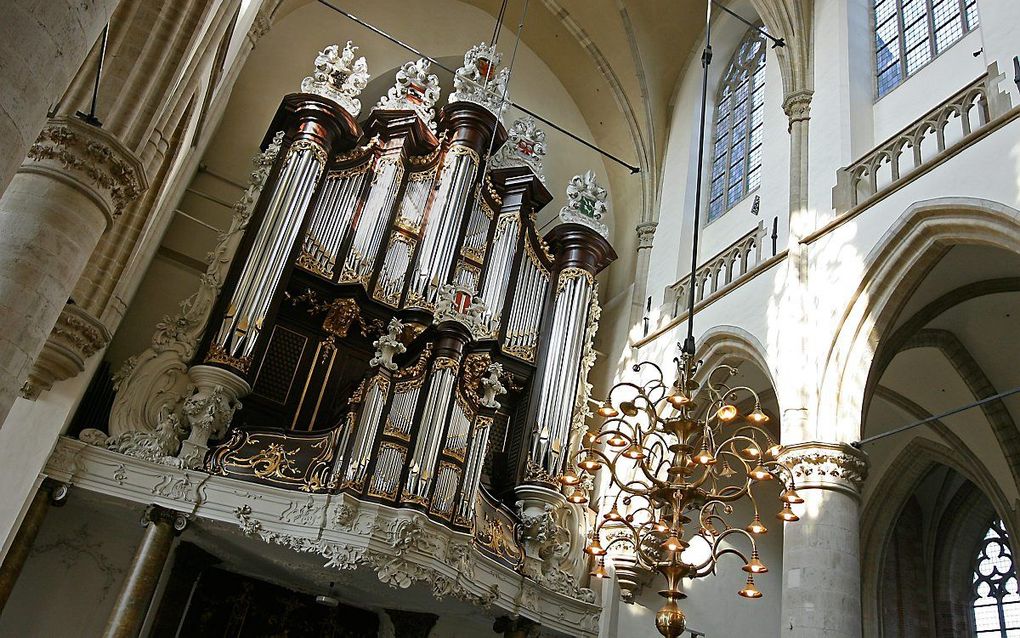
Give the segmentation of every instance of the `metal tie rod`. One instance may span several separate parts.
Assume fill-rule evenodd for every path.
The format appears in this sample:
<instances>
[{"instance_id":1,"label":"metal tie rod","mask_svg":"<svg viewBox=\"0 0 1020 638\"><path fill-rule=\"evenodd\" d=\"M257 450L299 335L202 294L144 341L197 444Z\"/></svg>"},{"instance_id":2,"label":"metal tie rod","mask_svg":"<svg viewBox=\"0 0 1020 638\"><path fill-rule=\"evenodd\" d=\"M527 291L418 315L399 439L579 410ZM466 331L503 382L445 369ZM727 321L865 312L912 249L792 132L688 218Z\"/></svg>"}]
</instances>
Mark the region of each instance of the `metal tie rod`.
<instances>
[{"instance_id":1,"label":"metal tie rod","mask_svg":"<svg viewBox=\"0 0 1020 638\"><path fill-rule=\"evenodd\" d=\"M981 399L974 402L957 407L936 415L930 416L906 425L858 441L851 444L854 448L859 448L866 444L868 444L886 437L895 435L918 426L922 425L980 406L984 404L1004 398L1014 394L1020 393L1020 386L1012 389L990 396Z\"/></svg>"},{"instance_id":2,"label":"metal tie rod","mask_svg":"<svg viewBox=\"0 0 1020 638\"><path fill-rule=\"evenodd\" d=\"M549 126L579 143L629 170L631 174L638 174L641 169L621 159L615 155L591 143L527 108L507 99L508 104ZM316 0L321 4L353 21L410 52L420 57L428 60L440 68L452 74L456 74L456 71L444 65L434 58L426 54L373 25L342 9L325 0Z\"/></svg>"}]
</instances>

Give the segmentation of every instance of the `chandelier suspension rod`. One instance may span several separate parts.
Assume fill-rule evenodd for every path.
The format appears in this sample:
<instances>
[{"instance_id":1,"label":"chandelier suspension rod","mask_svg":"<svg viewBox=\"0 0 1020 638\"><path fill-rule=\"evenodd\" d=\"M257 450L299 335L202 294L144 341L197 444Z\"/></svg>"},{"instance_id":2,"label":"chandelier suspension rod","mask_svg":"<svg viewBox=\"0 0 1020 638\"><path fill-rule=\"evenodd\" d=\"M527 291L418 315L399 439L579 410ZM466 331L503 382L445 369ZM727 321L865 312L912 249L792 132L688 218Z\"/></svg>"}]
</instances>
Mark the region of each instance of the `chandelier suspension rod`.
<instances>
[{"instance_id":1,"label":"chandelier suspension rod","mask_svg":"<svg viewBox=\"0 0 1020 638\"><path fill-rule=\"evenodd\" d=\"M1015 388L954 408L936 415L933 415L897 428L851 443L852 447L859 448L865 445L887 437L892 436L922 425L980 406L984 404L1004 398L1015 394L1020 393L1020 386Z\"/></svg>"},{"instance_id":2,"label":"chandelier suspension rod","mask_svg":"<svg viewBox=\"0 0 1020 638\"><path fill-rule=\"evenodd\" d=\"M502 0L500 10L495 22L493 34L490 43L490 47L494 48L498 42L499 32L502 25L509 0Z\"/></svg>"},{"instance_id":3,"label":"chandelier suspension rod","mask_svg":"<svg viewBox=\"0 0 1020 638\"><path fill-rule=\"evenodd\" d=\"M508 99L507 104L553 128L573 140L594 151L613 162L627 168L631 174L641 173L640 167L631 164L615 155L584 139L535 112ZM321 4L412 53L431 62L440 68L454 75L456 71L448 67L437 60L371 24L336 6L325 0L316 0Z\"/></svg>"},{"instance_id":4,"label":"chandelier suspension rod","mask_svg":"<svg viewBox=\"0 0 1020 638\"><path fill-rule=\"evenodd\" d=\"M767 31L738 14L727 7L718 0L710 0L710 3L715 5L725 12L756 31L761 35L772 42L774 48L786 47L785 38L777 38L768 33Z\"/></svg>"},{"instance_id":5,"label":"chandelier suspension rod","mask_svg":"<svg viewBox=\"0 0 1020 638\"><path fill-rule=\"evenodd\" d=\"M509 63L507 67L509 70L507 76L507 80L504 85L498 109L500 113L507 101L508 89L513 76L513 70L519 45L521 40L521 35L526 19L530 0L525 0L520 20L516 32L516 37ZM489 159L491 158L498 127L495 127L493 131L485 158L487 171L489 168ZM497 32L500 27L508 0L504 0L496 28ZM486 77L486 83L488 84L490 78Z\"/></svg>"},{"instance_id":6,"label":"chandelier suspension rod","mask_svg":"<svg viewBox=\"0 0 1020 638\"><path fill-rule=\"evenodd\" d=\"M101 80L107 52L109 31L109 22L104 28L101 37L101 42L98 57L93 89L91 98L90 109L88 113L77 111L75 115L88 124L98 127L102 126L100 121L96 116L97 103Z\"/></svg>"},{"instance_id":7,"label":"chandelier suspension rod","mask_svg":"<svg viewBox=\"0 0 1020 638\"><path fill-rule=\"evenodd\" d=\"M702 82L700 120L697 167L696 192L694 211L691 265L691 270L688 288L688 302L687 335L682 347L683 352L693 356L695 352L694 325L694 316L695 296L693 290L697 268L700 233L700 218L702 198L706 128L707 99L709 72L712 59L711 30L712 1L706 3L706 31L705 46L702 56L703 75Z\"/></svg>"}]
</instances>

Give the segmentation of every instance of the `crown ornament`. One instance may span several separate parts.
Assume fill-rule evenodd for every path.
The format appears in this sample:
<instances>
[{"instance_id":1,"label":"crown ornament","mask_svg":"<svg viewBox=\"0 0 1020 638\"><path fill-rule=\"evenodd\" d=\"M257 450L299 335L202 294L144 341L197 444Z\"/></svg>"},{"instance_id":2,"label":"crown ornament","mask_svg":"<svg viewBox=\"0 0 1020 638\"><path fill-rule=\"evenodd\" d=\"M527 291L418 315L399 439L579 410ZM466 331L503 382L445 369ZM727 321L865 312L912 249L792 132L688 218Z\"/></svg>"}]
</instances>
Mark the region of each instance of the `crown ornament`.
<instances>
[{"instance_id":1,"label":"crown ornament","mask_svg":"<svg viewBox=\"0 0 1020 638\"><path fill-rule=\"evenodd\" d=\"M394 85L388 91L387 95L381 97L374 109L379 110L413 110L434 131L436 127L434 120L435 114L434 106L440 96L440 86L438 76L428 73L432 62L422 58L415 61L406 62L397 72Z\"/></svg>"},{"instance_id":2,"label":"crown ornament","mask_svg":"<svg viewBox=\"0 0 1020 638\"><path fill-rule=\"evenodd\" d=\"M568 202L560 211L559 216L561 222L582 224L594 230L604 237L608 237L608 227L601 221L607 212L607 192L605 188L598 184L596 176L593 171L589 170L582 174L574 176L568 184L566 191Z\"/></svg>"},{"instance_id":3,"label":"crown ornament","mask_svg":"<svg viewBox=\"0 0 1020 638\"><path fill-rule=\"evenodd\" d=\"M314 61L315 69L312 75L303 79L301 86L302 92L315 94L333 100L354 117L358 117L361 110L361 102L357 97L366 86L370 77L364 56L355 59L355 54L358 49L349 40L341 51L338 44L329 45L318 54Z\"/></svg>"},{"instance_id":4,"label":"crown ornament","mask_svg":"<svg viewBox=\"0 0 1020 638\"><path fill-rule=\"evenodd\" d=\"M454 74L454 92L449 95L449 102L467 101L476 103L484 107L501 119L507 105L504 99L510 72L508 68L497 70L502 56L493 48L483 42L466 51L463 65Z\"/></svg>"},{"instance_id":5,"label":"crown ornament","mask_svg":"<svg viewBox=\"0 0 1020 638\"><path fill-rule=\"evenodd\" d=\"M545 132L537 126L536 122L531 116L524 116L514 121L508 131L508 141L494 153L491 164L493 168L500 168L524 166L532 169L542 182L546 181L542 161L547 152L547 147L545 143Z\"/></svg>"}]
</instances>

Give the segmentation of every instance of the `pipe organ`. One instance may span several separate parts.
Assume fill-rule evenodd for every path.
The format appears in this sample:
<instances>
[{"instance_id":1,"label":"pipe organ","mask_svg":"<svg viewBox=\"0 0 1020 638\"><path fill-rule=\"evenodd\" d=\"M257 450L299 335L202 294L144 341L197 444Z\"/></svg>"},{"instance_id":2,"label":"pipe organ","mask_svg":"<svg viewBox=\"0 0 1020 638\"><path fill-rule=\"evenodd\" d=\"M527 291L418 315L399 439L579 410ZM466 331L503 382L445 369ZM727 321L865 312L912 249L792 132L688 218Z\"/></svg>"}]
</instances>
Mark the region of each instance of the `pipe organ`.
<instances>
[{"instance_id":1,"label":"pipe organ","mask_svg":"<svg viewBox=\"0 0 1020 638\"><path fill-rule=\"evenodd\" d=\"M543 238L536 229L535 214L552 200L543 178L544 133L527 117L505 128L501 121L507 78L497 53L483 43L467 52L447 104L436 111L441 88L426 59L407 63L398 70L394 84L361 121L358 96L368 81L367 65L351 44L325 48L299 93L285 97L266 136L281 148L256 204L192 370L196 386L231 387L231 400L244 399L223 438L210 444L204 465L210 472L305 492L342 492L397 507L412 507L455 529L471 530L482 484L506 500L522 482L549 485L580 436L597 314L596 275L615 258L602 223L606 194L590 171L572 180L559 223Z\"/></svg>"}]
</instances>

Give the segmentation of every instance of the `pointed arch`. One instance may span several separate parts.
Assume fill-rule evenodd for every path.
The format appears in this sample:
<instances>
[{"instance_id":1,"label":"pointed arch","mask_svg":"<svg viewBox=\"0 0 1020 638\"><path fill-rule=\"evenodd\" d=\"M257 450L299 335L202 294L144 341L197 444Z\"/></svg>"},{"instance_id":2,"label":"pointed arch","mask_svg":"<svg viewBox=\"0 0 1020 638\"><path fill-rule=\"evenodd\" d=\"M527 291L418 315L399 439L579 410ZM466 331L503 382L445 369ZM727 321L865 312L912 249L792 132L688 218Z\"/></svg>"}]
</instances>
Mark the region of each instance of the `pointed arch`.
<instances>
[{"instance_id":1,"label":"pointed arch","mask_svg":"<svg viewBox=\"0 0 1020 638\"><path fill-rule=\"evenodd\" d=\"M997 515L1004 520L1012 537L1014 512L989 471L978 461L961 459L954 449L927 438L915 438L905 446L877 480L861 513L861 542L863 635L868 638L881 637L880 599L881 591L881 570L888 539L903 508L927 476L939 466L949 467L977 487L993 506Z\"/></svg>"},{"instance_id":2,"label":"pointed arch","mask_svg":"<svg viewBox=\"0 0 1020 638\"><path fill-rule=\"evenodd\" d=\"M976 198L939 198L918 202L909 207L896 224L887 231L866 260L869 265L840 320L825 357L817 410L817 422L833 428L845 436L859 436L863 415L864 392L879 340L887 334L909 296L940 258L953 246L963 244L988 246L1020 254L1020 211L1000 203Z\"/></svg>"}]
</instances>

